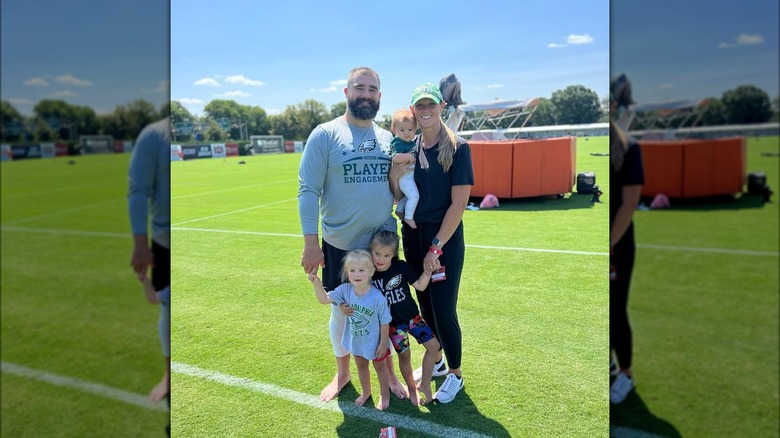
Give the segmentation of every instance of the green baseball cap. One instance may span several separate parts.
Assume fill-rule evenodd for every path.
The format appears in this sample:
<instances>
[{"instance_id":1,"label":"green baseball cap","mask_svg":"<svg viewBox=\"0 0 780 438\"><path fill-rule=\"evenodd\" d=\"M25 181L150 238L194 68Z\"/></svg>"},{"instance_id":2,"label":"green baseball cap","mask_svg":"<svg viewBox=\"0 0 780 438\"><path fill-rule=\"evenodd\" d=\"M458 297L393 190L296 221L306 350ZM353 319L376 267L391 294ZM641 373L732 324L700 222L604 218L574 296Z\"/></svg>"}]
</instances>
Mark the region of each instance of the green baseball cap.
<instances>
[{"instance_id":1,"label":"green baseball cap","mask_svg":"<svg viewBox=\"0 0 780 438\"><path fill-rule=\"evenodd\" d=\"M411 105L415 105L419 100L426 98L432 99L438 105L442 100L442 96L440 91L438 87L432 83L428 82L419 86L414 90L411 101Z\"/></svg>"}]
</instances>

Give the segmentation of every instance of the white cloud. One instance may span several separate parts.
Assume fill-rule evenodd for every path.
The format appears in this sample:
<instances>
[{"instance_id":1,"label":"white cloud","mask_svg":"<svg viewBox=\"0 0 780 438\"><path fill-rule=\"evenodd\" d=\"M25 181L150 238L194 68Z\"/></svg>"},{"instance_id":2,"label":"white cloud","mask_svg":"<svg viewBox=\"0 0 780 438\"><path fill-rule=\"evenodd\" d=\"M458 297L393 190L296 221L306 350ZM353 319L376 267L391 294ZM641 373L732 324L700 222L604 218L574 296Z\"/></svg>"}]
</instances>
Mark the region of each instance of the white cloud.
<instances>
[{"instance_id":1,"label":"white cloud","mask_svg":"<svg viewBox=\"0 0 780 438\"><path fill-rule=\"evenodd\" d=\"M579 35L571 34L567 37L567 43L576 45L581 44L590 44L595 40L587 33L583 35Z\"/></svg>"},{"instance_id":2,"label":"white cloud","mask_svg":"<svg viewBox=\"0 0 780 438\"><path fill-rule=\"evenodd\" d=\"M502 84L494 83L486 86L487 88L492 89L502 88L506 85Z\"/></svg>"},{"instance_id":3,"label":"white cloud","mask_svg":"<svg viewBox=\"0 0 780 438\"><path fill-rule=\"evenodd\" d=\"M59 83L78 86L89 86L94 84L89 81L84 80L77 78L72 75L62 75L55 78L55 81Z\"/></svg>"},{"instance_id":4,"label":"white cloud","mask_svg":"<svg viewBox=\"0 0 780 438\"><path fill-rule=\"evenodd\" d=\"M330 87L324 88L319 89L313 88L310 89L311 92L317 92L328 93L335 92L339 90L336 86L332 85Z\"/></svg>"},{"instance_id":5,"label":"white cloud","mask_svg":"<svg viewBox=\"0 0 780 438\"><path fill-rule=\"evenodd\" d=\"M158 83L157 87L150 89L143 88L140 90L141 92L162 93L167 93L169 90L170 85L170 81L168 80L163 80Z\"/></svg>"},{"instance_id":6,"label":"white cloud","mask_svg":"<svg viewBox=\"0 0 780 438\"><path fill-rule=\"evenodd\" d=\"M549 48L556 48L565 47L569 46L566 44L550 43L546 46Z\"/></svg>"},{"instance_id":7,"label":"white cloud","mask_svg":"<svg viewBox=\"0 0 780 438\"><path fill-rule=\"evenodd\" d=\"M329 83L333 86L346 86L348 82L347 81L346 79L343 79L339 80L332 81Z\"/></svg>"},{"instance_id":8,"label":"white cloud","mask_svg":"<svg viewBox=\"0 0 780 438\"><path fill-rule=\"evenodd\" d=\"M235 90L233 91L229 91L219 95L216 96L218 97L246 97L250 96L250 94L239 90Z\"/></svg>"},{"instance_id":9,"label":"white cloud","mask_svg":"<svg viewBox=\"0 0 780 438\"><path fill-rule=\"evenodd\" d=\"M275 109L268 109L267 108L266 113L270 115L274 115L281 114L282 111L274 108Z\"/></svg>"},{"instance_id":10,"label":"white cloud","mask_svg":"<svg viewBox=\"0 0 780 438\"><path fill-rule=\"evenodd\" d=\"M225 82L242 85L253 86L263 86L267 84L263 82L258 80L249 79L242 75L233 75L225 78Z\"/></svg>"},{"instance_id":11,"label":"white cloud","mask_svg":"<svg viewBox=\"0 0 780 438\"><path fill-rule=\"evenodd\" d=\"M736 39L736 43L728 43L722 42L718 44L718 48L725 49L737 47L739 45L752 45L761 44L764 42L764 38L759 34L740 34Z\"/></svg>"},{"instance_id":12,"label":"white cloud","mask_svg":"<svg viewBox=\"0 0 780 438\"><path fill-rule=\"evenodd\" d=\"M57 97L75 97L79 95L69 90L62 90L56 92L52 94L52 96Z\"/></svg>"},{"instance_id":13,"label":"white cloud","mask_svg":"<svg viewBox=\"0 0 780 438\"><path fill-rule=\"evenodd\" d=\"M215 79L211 78L203 78L194 82L195 87L196 86L216 86L214 87L222 86Z\"/></svg>"},{"instance_id":14,"label":"white cloud","mask_svg":"<svg viewBox=\"0 0 780 438\"><path fill-rule=\"evenodd\" d=\"M764 42L764 38L758 34L740 34L737 38L738 44L747 45L760 44Z\"/></svg>"},{"instance_id":15,"label":"white cloud","mask_svg":"<svg viewBox=\"0 0 780 438\"><path fill-rule=\"evenodd\" d=\"M9 98L8 101L13 104L20 105L29 105L33 103L33 101L29 99L25 98L19 98L13 97L15 98Z\"/></svg>"},{"instance_id":16,"label":"white cloud","mask_svg":"<svg viewBox=\"0 0 780 438\"><path fill-rule=\"evenodd\" d=\"M50 86L48 82L41 78L35 77L37 78L31 78L24 82L25 87L26 86L41 86L45 87Z\"/></svg>"},{"instance_id":17,"label":"white cloud","mask_svg":"<svg viewBox=\"0 0 780 438\"><path fill-rule=\"evenodd\" d=\"M177 101L183 104L188 105L201 105L205 102L204 101L196 98L184 98L180 99L177 99Z\"/></svg>"}]
</instances>

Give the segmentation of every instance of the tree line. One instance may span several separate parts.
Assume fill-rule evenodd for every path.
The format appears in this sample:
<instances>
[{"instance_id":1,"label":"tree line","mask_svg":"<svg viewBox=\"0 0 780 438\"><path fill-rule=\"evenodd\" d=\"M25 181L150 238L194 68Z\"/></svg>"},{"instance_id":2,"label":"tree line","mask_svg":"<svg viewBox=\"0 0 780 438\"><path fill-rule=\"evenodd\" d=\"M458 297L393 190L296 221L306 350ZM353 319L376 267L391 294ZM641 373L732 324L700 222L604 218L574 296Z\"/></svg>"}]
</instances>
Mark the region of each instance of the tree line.
<instances>
[{"instance_id":1,"label":"tree line","mask_svg":"<svg viewBox=\"0 0 780 438\"><path fill-rule=\"evenodd\" d=\"M111 113L98 115L91 107L70 104L62 100L42 99L33 108L33 116L24 116L7 101L0 101L0 128L2 132L0 136L4 142L61 142L72 143L78 141L79 135L109 135L118 140L134 140L143 127L150 123L166 117L170 112L170 105L166 103L158 108L153 104L145 100L137 100L125 105L119 105Z\"/></svg>"},{"instance_id":2,"label":"tree line","mask_svg":"<svg viewBox=\"0 0 780 438\"><path fill-rule=\"evenodd\" d=\"M79 135L110 135L115 139L134 139L145 125L171 115L173 140L177 142L208 142L247 141L251 135L281 135L287 140L305 140L316 126L344 114L347 102L340 102L328 108L322 103L312 99L287 107L281 114L269 115L261 107L240 104L233 100L215 99L205 105L203 116L197 117L176 100L157 108L149 101L141 100L118 106L110 114L98 115L89 107L69 104L65 101L45 99L38 102L33 109L34 114L26 118L7 101L2 101L0 106L1 136L4 142L23 142L76 141ZM572 85L552 93L551 98L541 98L525 126L546 126L568 124L584 124L608 121L608 99L600 100L595 92L581 85ZM731 124L758 123L778 120L778 97L771 104L768 93L749 84L724 92L721 98L712 98L699 121L700 126ZM390 128L391 114L386 114L377 122L386 129ZM637 117L647 116L640 113Z\"/></svg>"}]
</instances>

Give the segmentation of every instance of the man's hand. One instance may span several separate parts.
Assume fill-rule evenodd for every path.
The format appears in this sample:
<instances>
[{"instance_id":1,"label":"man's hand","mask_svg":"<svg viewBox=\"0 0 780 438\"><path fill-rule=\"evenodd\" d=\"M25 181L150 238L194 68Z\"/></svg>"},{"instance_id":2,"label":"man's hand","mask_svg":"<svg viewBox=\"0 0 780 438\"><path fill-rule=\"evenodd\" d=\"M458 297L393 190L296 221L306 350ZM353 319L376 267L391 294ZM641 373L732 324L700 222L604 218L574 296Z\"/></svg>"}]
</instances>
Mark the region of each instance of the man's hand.
<instances>
[{"instance_id":1,"label":"man's hand","mask_svg":"<svg viewBox=\"0 0 780 438\"><path fill-rule=\"evenodd\" d=\"M146 268L154 266L153 255L151 250L148 245L146 236L134 236L134 246L131 258L130 264L136 273L146 272Z\"/></svg>"},{"instance_id":2,"label":"man's hand","mask_svg":"<svg viewBox=\"0 0 780 438\"><path fill-rule=\"evenodd\" d=\"M304 236L305 241L302 256L301 265L305 273L310 274L312 271L316 273L319 267L324 267L324 254L317 241L317 236L314 234L312 239L309 234Z\"/></svg>"}]
</instances>

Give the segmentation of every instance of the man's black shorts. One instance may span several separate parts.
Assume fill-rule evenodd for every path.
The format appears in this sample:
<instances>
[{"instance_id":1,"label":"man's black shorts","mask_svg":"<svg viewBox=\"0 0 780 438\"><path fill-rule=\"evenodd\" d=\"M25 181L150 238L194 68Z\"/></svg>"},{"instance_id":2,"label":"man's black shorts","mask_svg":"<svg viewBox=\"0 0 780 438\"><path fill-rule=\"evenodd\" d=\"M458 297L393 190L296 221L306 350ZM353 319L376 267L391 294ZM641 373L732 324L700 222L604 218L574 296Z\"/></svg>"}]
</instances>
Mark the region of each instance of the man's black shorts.
<instances>
[{"instance_id":1,"label":"man's black shorts","mask_svg":"<svg viewBox=\"0 0 780 438\"><path fill-rule=\"evenodd\" d=\"M156 291L160 291L166 287L170 286L170 249L162 246L153 241L152 242L152 250L154 263L154 267L152 269L152 283Z\"/></svg>"}]
</instances>

